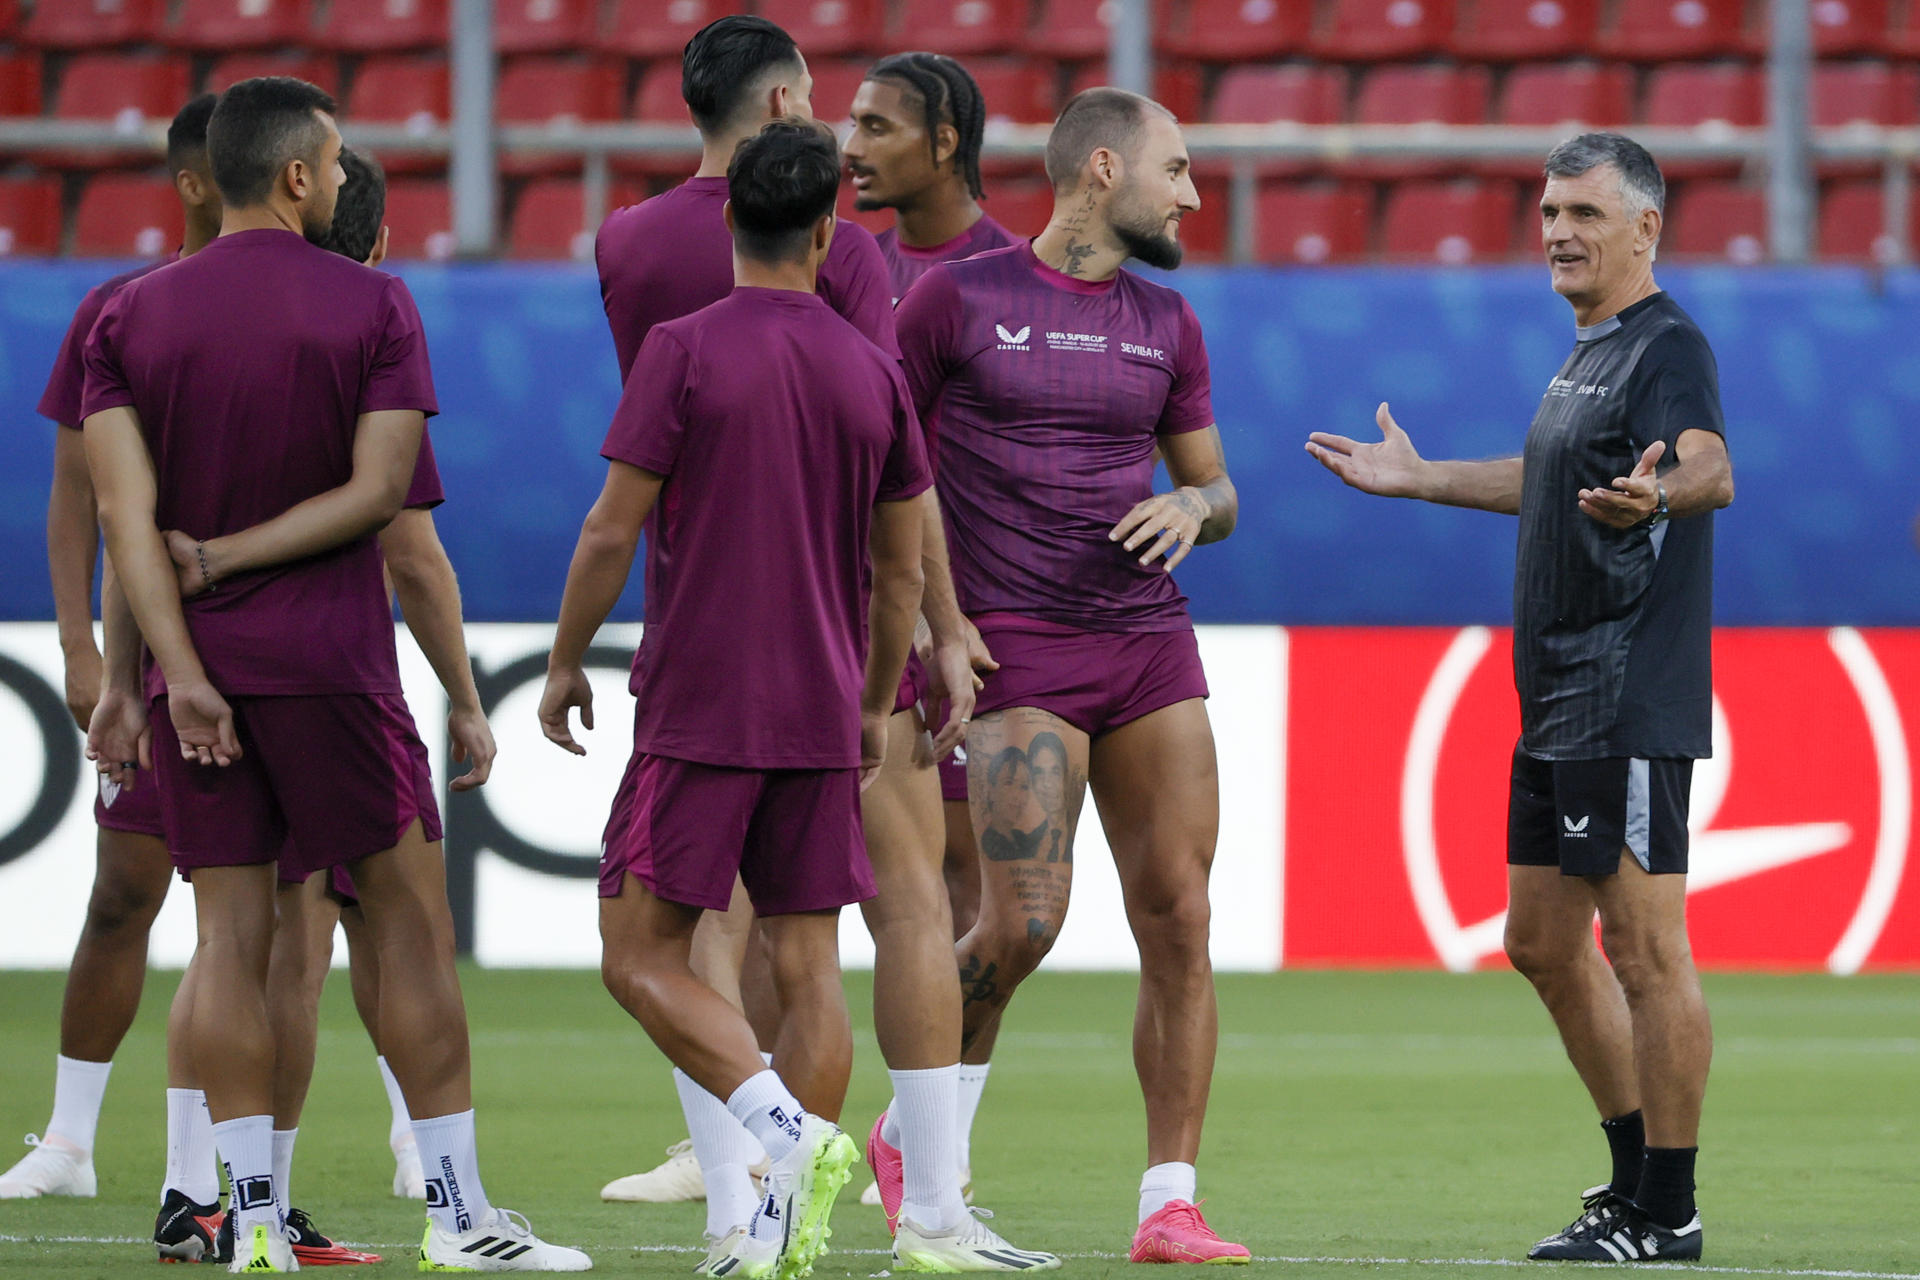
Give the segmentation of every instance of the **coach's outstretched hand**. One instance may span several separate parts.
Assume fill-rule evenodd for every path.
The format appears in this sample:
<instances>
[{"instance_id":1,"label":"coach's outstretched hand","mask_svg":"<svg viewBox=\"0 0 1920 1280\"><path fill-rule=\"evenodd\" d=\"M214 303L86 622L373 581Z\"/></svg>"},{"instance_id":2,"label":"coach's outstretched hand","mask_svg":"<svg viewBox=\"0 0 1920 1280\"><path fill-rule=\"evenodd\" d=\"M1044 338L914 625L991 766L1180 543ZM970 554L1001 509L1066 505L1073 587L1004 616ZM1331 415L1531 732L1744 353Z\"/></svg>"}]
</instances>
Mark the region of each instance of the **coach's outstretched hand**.
<instances>
[{"instance_id":1,"label":"coach's outstretched hand","mask_svg":"<svg viewBox=\"0 0 1920 1280\"><path fill-rule=\"evenodd\" d=\"M1626 529L1641 523L1654 513L1659 504L1656 467L1666 448L1664 441L1655 440L1643 453L1629 476L1614 478L1610 488L1581 489L1578 496L1579 508L1588 516L1601 523L1617 529Z\"/></svg>"},{"instance_id":2,"label":"coach's outstretched hand","mask_svg":"<svg viewBox=\"0 0 1920 1280\"><path fill-rule=\"evenodd\" d=\"M125 790L135 789L138 770L151 769L151 730L145 701L134 692L109 687L102 690L88 723L86 753L101 774Z\"/></svg>"},{"instance_id":3,"label":"coach's outstretched hand","mask_svg":"<svg viewBox=\"0 0 1920 1280\"><path fill-rule=\"evenodd\" d=\"M543 733L548 740L574 754L584 756L587 750L573 738L569 716L571 708L579 708L581 726L588 731L594 728L592 706L593 696L590 682L583 668L575 666L570 668L550 668L539 706L538 713Z\"/></svg>"},{"instance_id":4,"label":"coach's outstretched hand","mask_svg":"<svg viewBox=\"0 0 1920 1280\"><path fill-rule=\"evenodd\" d=\"M1423 496L1421 477L1424 462L1407 435L1395 422L1385 401L1380 404L1375 417L1384 439L1376 443L1364 443L1342 436L1320 432L1311 433L1305 450L1349 486L1380 496L1417 498Z\"/></svg>"},{"instance_id":5,"label":"coach's outstretched hand","mask_svg":"<svg viewBox=\"0 0 1920 1280\"><path fill-rule=\"evenodd\" d=\"M166 694L170 716L183 759L204 765L211 764L225 767L242 756L235 729L233 713L226 701L210 683L200 680L189 682L169 682Z\"/></svg>"}]
</instances>

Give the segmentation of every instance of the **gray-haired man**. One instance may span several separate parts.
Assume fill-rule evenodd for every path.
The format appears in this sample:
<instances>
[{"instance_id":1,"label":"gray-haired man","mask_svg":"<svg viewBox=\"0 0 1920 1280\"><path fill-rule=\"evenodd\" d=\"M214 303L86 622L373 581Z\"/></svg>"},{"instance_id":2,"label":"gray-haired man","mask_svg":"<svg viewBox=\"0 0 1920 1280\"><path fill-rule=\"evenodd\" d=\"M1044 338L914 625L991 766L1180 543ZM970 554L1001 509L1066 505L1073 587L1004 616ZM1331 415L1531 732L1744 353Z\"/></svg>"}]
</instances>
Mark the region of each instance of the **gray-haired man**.
<instances>
[{"instance_id":1,"label":"gray-haired man","mask_svg":"<svg viewBox=\"0 0 1920 1280\"><path fill-rule=\"evenodd\" d=\"M1378 444L1314 432L1306 449L1349 485L1369 492L1518 515L1520 523L1516 571L1514 661L1524 729L1513 758L1508 840L1509 884L1506 953L1536 987L1601 1115L1614 1162L1611 1182L1588 1192L1579 1218L1529 1251L1532 1259L1635 1261L1700 1258L1702 1235L1693 1193L1698 1123L1711 1054L1711 1030L1686 934L1687 804L1692 761L1711 754L1711 513L1733 499L1712 351L1693 321L1654 283L1652 267L1663 219L1664 181L1650 154L1620 134L1587 134L1564 143L1549 156L1541 205L1543 240L1554 288L1574 306L1578 340L1537 410L1521 457L1473 462L1423 460L1382 403ZM1594 913L1601 918L1605 955L1593 943Z\"/></svg>"}]
</instances>

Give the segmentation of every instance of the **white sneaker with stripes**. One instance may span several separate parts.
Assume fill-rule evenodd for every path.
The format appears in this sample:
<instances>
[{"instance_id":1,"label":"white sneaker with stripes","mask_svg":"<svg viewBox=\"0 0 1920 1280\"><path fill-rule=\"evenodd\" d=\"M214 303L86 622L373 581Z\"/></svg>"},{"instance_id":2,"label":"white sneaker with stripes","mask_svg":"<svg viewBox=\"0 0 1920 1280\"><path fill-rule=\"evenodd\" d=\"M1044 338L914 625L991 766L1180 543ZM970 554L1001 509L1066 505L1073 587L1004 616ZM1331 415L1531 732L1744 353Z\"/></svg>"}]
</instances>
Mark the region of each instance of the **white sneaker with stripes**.
<instances>
[{"instance_id":1,"label":"white sneaker with stripes","mask_svg":"<svg viewBox=\"0 0 1920 1280\"><path fill-rule=\"evenodd\" d=\"M443 1231L429 1219L420 1252L420 1271L487 1272L578 1272L592 1269L592 1260L583 1251L547 1243L535 1236L523 1215L496 1207L469 1230L456 1233Z\"/></svg>"},{"instance_id":2,"label":"white sneaker with stripes","mask_svg":"<svg viewBox=\"0 0 1920 1280\"><path fill-rule=\"evenodd\" d=\"M985 1224L991 1211L974 1208L964 1222L949 1232L928 1232L903 1216L893 1242L893 1263L899 1270L928 1273L1046 1271L1060 1268L1061 1260L1053 1254L1015 1248Z\"/></svg>"}]
</instances>

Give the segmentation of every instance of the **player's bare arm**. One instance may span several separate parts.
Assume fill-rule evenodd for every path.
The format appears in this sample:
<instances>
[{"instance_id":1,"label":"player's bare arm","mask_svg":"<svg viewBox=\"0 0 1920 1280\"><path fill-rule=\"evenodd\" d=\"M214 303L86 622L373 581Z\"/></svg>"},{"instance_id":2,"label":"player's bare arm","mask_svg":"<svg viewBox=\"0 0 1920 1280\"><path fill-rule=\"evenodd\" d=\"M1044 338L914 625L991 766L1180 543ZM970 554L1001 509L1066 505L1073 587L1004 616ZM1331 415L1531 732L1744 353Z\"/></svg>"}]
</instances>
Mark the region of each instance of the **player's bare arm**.
<instances>
[{"instance_id":1,"label":"player's bare arm","mask_svg":"<svg viewBox=\"0 0 1920 1280\"><path fill-rule=\"evenodd\" d=\"M582 663L588 646L623 592L645 523L667 478L620 461L610 461L604 489L584 521L567 579L539 712L543 733L551 742L579 756L587 752L572 736L569 718L571 709L578 708L583 728L593 729L592 691Z\"/></svg>"},{"instance_id":2,"label":"player's bare arm","mask_svg":"<svg viewBox=\"0 0 1920 1280\"><path fill-rule=\"evenodd\" d=\"M94 761L99 772L124 789L136 788L139 769L151 769L151 734L140 664L141 637L127 599L117 580L110 572L103 583L102 608L105 648L102 685L87 727L87 756Z\"/></svg>"},{"instance_id":3,"label":"player's bare arm","mask_svg":"<svg viewBox=\"0 0 1920 1280\"><path fill-rule=\"evenodd\" d=\"M382 410L361 415L356 424L351 475L346 483L298 504L278 516L243 531L197 543L181 531L169 531L167 545L184 594L191 596L230 576L316 555L384 528L401 510L413 475L426 415L417 410Z\"/></svg>"},{"instance_id":4,"label":"player's bare arm","mask_svg":"<svg viewBox=\"0 0 1920 1280\"><path fill-rule=\"evenodd\" d=\"M1349 486L1379 496L1413 498L1434 503L1518 515L1524 466L1519 457L1472 461L1447 460L1435 461L1422 458L1383 402L1375 414L1383 439L1378 442L1363 442L1339 435L1320 432L1311 433L1305 450Z\"/></svg>"},{"instance_id":5,"label":"player's bare arm","mask_svg":"<svg viewBox=\"0 0 1920 1280\"><path fill-rule=\"evenodd\" d=\"M927 664L933 679L934 692L948 701L949 717L938 730L932 744L934 759L941 759L965 738L978 690L983 686L978 673L998 668L972 624L963 616L957 601L944 534L944 525L935 489L929 488L922 496L922 561L924 584L921 610L930 634L931 646Z\"/></svg>"},{"instance_id":6,"label":"player's bare arm","mask_svg":"<svg viewBox=\"0 0 1920 1280\"><path fill-rule=\"evenodd\" d=\"M1164 569L1171 572L1197 545L1222 540L1231 534L1237 522L1238 495L1227 472L1221 438L1216 424L1203 430L1162 437L1158 444L1176 489L1140 502L1109 533L1110 540L1123 541L1123 548L1130 553L1147 546L1139 558L1144 566L1165 555Z\"/></svg>"},{"instance_id":7,"label":"player's bare arm","mask_svg":"<svg viewBox=\"0 0 1920 1280\"><path fill-rule=\"evenodd\" d=\"M99 547L98 515L81 432L63 429L56 432L53 476L47 516L48 559L58 634L64 659L66 704L83 731L88 727L102 682L101 654L95 643L92 625L93 570Z\"/></svg>"},{"instance_id":8,"label":"player's bare arm","mask_svg":"<svg viewBox=\"0 0 1920 1280\"><path fill-rule=\"evenodd\" d=\"M465 643L458 579L440 540L431 510L406 508L380 533L380 545L404 619L449 698L448 726L453 760L472 764L468 773L452 779L449 785L455 791L471 790L487 782L496 752L495 741L481 704Z\"/></svg>"},{"instance_id":9,"label":"player's bare arm","mask_svg":"<svg viewBox=\"0 0 1920 1280\"><path fill-rule=\"evenodd\" d=\"M225 766L240 756L231 709L210 683L187 630L175 570L155 522L156 478L138 418L133 408L121 406L90 415L84 427L85 447L109 554L140 633L166 678L169 708L185 759Z\"/></svg>"},{"instance_id":10,"label":"player's bare arm","mask_svg":"<svg viewBox=\"0 0 1920 1280\"><path fill-rule=\"evenodd\" d=\"M1676 438L1676 465L1661 474L1656 468L1666 452L1664 441L1656 441L1645 450L1630 475L1613 479L1609 487L1580 490L1578 501L1582 512L1603 524L1622 529L1645 523L1657 513L1664 490L1668 518L1683 518L1730 506L1734 495L1731 462L1723 439L1716 431L1689 428Z\"/></svg>"},{"instance_id":11,"label":"player's bare arm","mask_svg":"<svg viewBox=\"0 0 1920 1280\"><path fill-rule=\"evenodd\" d=\"M869 538L872 578L868 622L869 641L861 706L862 738L861 787L869 786L886 758L887 727L912 643L915 622L923 607L925 575L922 558L926 503L918 496L906 501L876 503Z\"/></svg>"}]
</instances>

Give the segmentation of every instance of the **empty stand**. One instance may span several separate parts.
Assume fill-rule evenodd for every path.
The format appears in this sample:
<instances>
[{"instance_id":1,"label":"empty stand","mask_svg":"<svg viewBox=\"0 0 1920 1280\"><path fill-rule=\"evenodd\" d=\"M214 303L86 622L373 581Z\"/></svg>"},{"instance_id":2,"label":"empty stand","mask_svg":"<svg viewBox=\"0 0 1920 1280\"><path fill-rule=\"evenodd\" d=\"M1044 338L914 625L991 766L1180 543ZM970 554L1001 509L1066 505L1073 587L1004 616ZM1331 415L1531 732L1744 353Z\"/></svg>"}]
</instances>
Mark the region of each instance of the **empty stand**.
<instances>
[{"instance_id":1,"label":"empty stand","mask_svg":"<svg viewBox=\"0 0 1920 1280\"><path fill-rule=\"evenodd\" d=\"M339 92L340 78L337 66L332 58L295 53L291 54L238 54L218 60L211 69L204 88L209 92L221 92L241 80L266 76L290 76L305 80L336 96Z\"/></svg>"},{"instance_id":2,"label":"empty stand","mask_svg":"<svg viewBox=\"0 0 1920 1280\"><path fill-rule=\"evenodd\" d=\"M496 119L503 124L553 125L612 122L620 119L624 69L607 61L539 58L509 61L500 74L496 94ZM578 157L505 153L500 160L502 173L517 176L539 173L579 172L582 163Z\"/></svg>"},{"instance_id":3,"label":"empty stand","mask_svg":"<svg viewBox=\"0 0 1920 1280\"><path fill-rule=\"evenodd\" d=\"M1912 124L1920 117L1920 73L1911 67L1897 67L1878 62L1822 64L1815 68L1813 83L1813 122L1816 127L1835 127L1858 123L1886 125Z\"/></svg>"},{"instance_id":4,"label":"empty stand","mask_svg":"<svg viewBox=\"0 0 1920 1280\"><path fill-rule=\"evenodd\" d=\"M1597 126L1624 125L1632 116L1633 80L1631 69L1620 65L1542 64L1515 68L1507 77L1497 117L1498 122L1515 125L1555 125L1574 122Z\"/></svg>"},{"instance_id":5,"label":"empty stand","mask_svg":"<svg viewBox=\"0 0 1920 1280\"><path fill-rule=\"evenodd\" d=\"M1463 0L1458 25L1450 46L1462 58L1499 61L1569 57L1590 50L1598 24L1599 0Z\"/></svg>"},{"instance_id":6,"label":"empty stand","mask_svg":"<svg viewBox=\"0 0 1920 1280\"><path fill-rule=\"evenodd\" d=\"M515 205L508 241L508 256L518 259L553 259L592 260L593 233L585 228L585 203L581 184L574 181L543 180L529 183L523 188Z\"/></svg>"},{"instance_id":7,"label":"empty stand","mask_svg":"<svg viewBox=\"0 0 1920 1280\"><path fill-rule=\"evenodd\" d=\"M1055 196L1050 184L1042 179L1000 182L987 186L987 198L982 205L986 212L1010 232L1017 236L1029 238L1037 236L1044 230L1051 216Z\"/></svg>"},{"instance_id":8,"label":"empty stand","mask_svg":"<svg viewBox=\"0 0 1920 1280\"><path fill-rule=\"evenodd\" d=\"M37 55L25 52L0 52L0 116L28 117L40 115L43 103L42 62Z\"/></svg>"},{"instance_id":9,"label":"empty stand","mask_svg":"<svg viewBox=\"0 0 1920 1280\"><path fill-rule=\"evenodd\" d=\"M1662 61L1742 52L1749 37L1744 25L1744 0L1620 0L1611 20L1603 25L1596 47L1604 54L1646 61Z\"/></svg>"},{"instance_id":10,"label":"empty stand","mask_svg":"<svg viewBox=\"0 0 1920 1280\"><path fill-rule=\"evenodd\" d=\"M1507 258L1513 251L1518 203L1514 186L1508 182L1463 182L1410 182L1398 184L1388 195L1382 234L1382 251L1388 257L1434 261L1451 266Z\"/></svg>"},{"instance_id":11,"label":"empty stand","mask_svg":"<svg viewBox=\"0 0 1920 1280\"><path fill-rule=\"evenodd\" d=\"M1909 1L1892 15L1884 40L1885 49L1890 55L1907 58L1920 58L1920 5Z\"/></svg>"},{"instance_id":12,"label":"empty stand","mask_svg":"<svg viewBox=\"0 0 1920 1280\"><path fill-rule=\"evenodd\" d=\"M166 8L164 0L35 0L18 35L23 44L56 49L87 49L151 41L157 33Z\"/></svg>"},{"instance_id":13,"label":"empty stand","mask_svg":"<svg viewBox=\"0 0 1920 1280\"><path fill-rule=\"evenodd\" d=\"M873 60L863 57L843 60L821 60L808 63L813 79L811 99L812 115L838 128L849 117L852 101ZM980 67L974 66L970 68L978 78ZM988 98L987 107L992 110L992 101ZM677 92L677 71L674 77Z\"/></svg>"},{"instance_id":14,"label":"empty stand","mask_svg":"<svg viewBox=\"0 0 1920 1280\"><path fill-rule=\"evenodd\" d=\"M307 0L182 0L173 20L163 31L163 42L178 48L209 51L254 49L299 43L308 36L309 14Z\"/></svg>"},{"instance_id":15,"label":"empty stand","mask_svg":"<svg viewBox=\"0 0 1920 1280\"><path fill-rule=\"evenodd\" d=\"M1043 55L1069 61L1104 59L1107 54L1115 5L1113 0L1038 0L1040 15L1026 46Z\"/></svg>"},{"instance_id":16,"label":"empty stand","mask_svg":"<svg viewBox=\"0 0 1920 1280\"><path fill-rule=\"evenodd\" d=\"M1442 51L1452 36L1455 11L1454 0L1332 0L1331 10L1313 41L1315 52L1335 60L1366 61L1412 57Z\"/></svg>"},{"instance_id":17,"label":"empty stand","mask_svg":"<svg viewBox=\"0 0 1920 1280\"><path fill-rule=\"evenodd\" d=\"M594 0L496 0L494 14L496 49L502 55L558 52L589 46L598 34L598 6Z\"/></svg>"},{"instance_id":18,"label":"empty stand","mask_svg":"<svg viewBox=\"0 0 1920 1280\"><path fill-rule=\"evenodd\" d=\"M1196 190L1201 202L1199 209L1187 214L1182 220L1179 238L1187 259L1201 262L1222 260L1228 255L1231 206L1229 181L1225 176L1203 172L1195 173Z\"/></svg>"},{"instance_id":19,"label":"empty stand","mask_svg":"<svg viewBox=\"0 0 1920 1280\"><path fill-rule=\"evenodd\" d=\"M883 9L879 0L761 0L756 8L759 15L777 23L790 34L810 59L816 54L829 55L858 53L879 47L883 42Z\"/></svg>"},{"instance_id":20,"label":"empty stand","mask_svg":"<svg viewBox=\"0 0 1920 1280\"><path fill-rule=\"evenodd\" d=\"M1347 183L1272 183L1263 185L1257 201L1257 253L1261 261L1313 265L1353 261L1366 255L1372 228L1373 194L1369 185Z\"/></svg>"},{"instance_id":21,"label":"empty stand","mask_svg":"<svg viewBox=\"0 0 1920 1280\"><path fill-rule=\"evenodd\" d=\"M1757 127L1765 122L1765 84L1762 74L1755 68L1735 63L1673 65L1654 68L1649 77L1643 105L1643 120L1645 124L1665 126L1691 126L1711 121L1739 127Z\"/></svg>"},{"instance_id":22,"label":"empty stand","mask_svg":"<svg viewBox=\"0 0 1920 1280\"><path fill-rule=\"evenodd\" d=\"M1675 255L1717 258L1744 265L1760 262L1766 255L1767 222L1764 192L1737 183L1696 180L1686 185L1670 209L1662 239Z\"/></svg>"},{"instance_id":23,"label":"empty stand","mask_svg":"<svg viewBox=\"0 0 1920 1280\"><path fill-rule=\"evenodd\" d=\"M647 69L631 98L630 114L634 120L650 123L685 125L691 123L691 117L681 92L681 72L677 66L659 64Z\"/></svg>"},{"instance_id":24,"label":"empty stand","mask_svg":"<svg viewBox=\"0 0 1920 1280\"><path fill-rule=\"evenodd\" d=\"M899 0L895 5L891 49L927 49L958 57L1009 52L1019 47L1029 24L1028 0Z\"/></svg>"},{"instance_id":25,"label":"empty stand","mask_svg":"<svg viewBox=\"0 0 1920 1280\"><path fill-rule=\"evenodd\" d=\"M1816 56L1827 57L1893 52L1889 38L1890 0L1812 0L1808 8ZM1749 48L1755 55L1764 55L1770 32L1767 7L1762 4L1750 35Z\"/></svg>"},{"instance_id":26,"label":"empty stand","mask_svg":"<svg viewBox=\"0 0 1920 1280\"><path fill-rule=\"evenodd\" d=\"M1819 207L1818 252L1822 258L1853 259L1887 263L1899 260L1899 247L1886 232L1885 193L1881 183L1877 180L1836 183L1822 199ZM1908 257L1914 240L1920 232L1920 199L1914 199L1907 216Z\"/></svg>"},{"instance_id":27,"label":"empty stand","mask_svg":"<svg viewBox=\"0 0 1920 1280\"><path fill-rule=\"evenodd\" d=\"M1200 68L1190 63L1162 60L1155 65L1152 97L1181 120L1190 122L1203 118L1203 76ZM1107 65L1101 61L1083 64L1074 75L1067 91L1068 96L1107 83Z\"/></svg>"},{"instance_id":28,"label":"empty stand","mask_svg":"<svg viewBox=\"0 0 1920 1280\"><path fill-rule=\"evenodd\" d=\"M703 27L722 17L747 11L745 0L615 0L599 46L606 51L643 59L679 59L688 40Z\"/></svg>"},{"instance_id":29,"label":"empty stand","mask_svg":"<svg viewBox=\"0 0 1920 1280\"><path fill-rule=\"evenodd\" d=\"M1165 24L1162 40L1168 51L1179 56L1212 61L1236 62L1275 58L1304 52L1311 32L1313 5L1295 0L1161 0L1173 6L1171 20Z\"/></svg>"},{"instance_id":30,"label":"empty stand","mask_svg":"<svg viewBox=\"0 0 1920 1280\"><path fill-rule=\"evenodd\" d=\"M83 256L100 256L157 258L178 248L184 229L184 217L174 185L167 179L127 174L104 174L91 179L82 196L75 219L73 253Z\"/></svg>"},{"instance_id":31,"label":"empty stand","mask_svg":"<svg viewBox=\"0 0 1920 1280\"><path fill-rule=\"evenodd\" d=\"M59 251L61 235L61 189L58 179L39 177L24 178L0 178L0 257L25 254L52 254Z\"/></svg>"},{"instance_id":32,"label":"empty stand","mask_svg":"<svg viewBox=\"0 0 1920 1280\"><path fill-rule=\"evenodd\" d=\"M449 195L445 184L432 180L408 179L389 183L385 220L389 230L389 255L394 258L443 260L452 257L455 248Z\"/></svg>"},{"instance_id":33,"label":"empty stand","mask_svg":"<svg viewBox=\"0 0 1920 1280\"><path fill-rule=\"evenodd\" d=\"M0 0L0 41L11 37L21 18L21 11L18 0Z\"/></svg>"},{"instance_id":34,"label":"empty stand","mask_svg":"<svg viewBox=\"0 0 1920 1280\"><path fill-rule=\"evenodd\" d=\"M1060 107L1055 83L1049 69L1024 60L998 60L973 62L969 68L980 88L985 106L989 128L997 121L1040 124L1052 123Z\"/></svg>"},{"instance_id":35,"label":"empty stand","mask_svg":"<svg viewBox=\"0 0 1920 1280\"><path fill-rule=\"evenodd\" d=\"M1485 67L1456 67L1440 65L1386 66L1371 70L1362 83L1354 112L1355 123L1370 125L1415 125L1425 123L1465 125L1486 123L1490 106L1491 78ZM1459 161L1367 160L1342 167L1350 175L1382 178L1436 176L1466 167Z\"/></svg>"},{"instance_id":36,"label":"empty stand","mask_svg":"<svg viewBox=\"0 0 1920 1280\"><path fill-rule=\"evenodd\" d=\"M1345 68L1290 64L1279 66L1239 66L1226 69L1218 81L1208 119L1220 123L1263 123L1282 121L1310 124L1335 124L1346 117L1349 78Z\"/></svg>"},{"instance_id":37,"label":"empty stand","mask_svg":"<svg viewBox=\"0 0 1920 1280\"><path fill-rule=\"evenodd\" d=\"M314 42L322 48L347 52L394 52L403 50L445 48L449 33L447 0L327 0Z\"/></svg>"},{"instance_id":38,"label":"empty stand","mask_svg":"<svg viewBox=\"0 0 1920 1280\"><path fill-rule=\"evenodd\" d=\"M446 62L438 58L398 57L365 60L355 76L344 111L350 120L405 125L421 133L445 125L450 119L450 73ZM436 156L390 154L380 157L390 173L415 173L440 169L444 162Z\"/></svg>"},{"instance_id":39,"label":"empty stand","mask_svg":"<svg viewBox=\"0 0 1920 1280\"><path fill-rule=\"evenodd\" d=\"M129 135L129 148L122 152L76 152L41 155L42 162L55 167L113 166L150 161L151 153L142 134L150 123L169 121L190 96L189 66L185 58L156 55L93 53L73 56L60 79L55 113L59 118L110 122L119 131Z\"/></svg>"}]
</instances>

